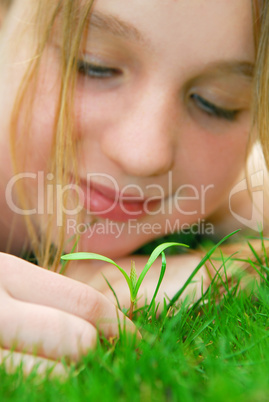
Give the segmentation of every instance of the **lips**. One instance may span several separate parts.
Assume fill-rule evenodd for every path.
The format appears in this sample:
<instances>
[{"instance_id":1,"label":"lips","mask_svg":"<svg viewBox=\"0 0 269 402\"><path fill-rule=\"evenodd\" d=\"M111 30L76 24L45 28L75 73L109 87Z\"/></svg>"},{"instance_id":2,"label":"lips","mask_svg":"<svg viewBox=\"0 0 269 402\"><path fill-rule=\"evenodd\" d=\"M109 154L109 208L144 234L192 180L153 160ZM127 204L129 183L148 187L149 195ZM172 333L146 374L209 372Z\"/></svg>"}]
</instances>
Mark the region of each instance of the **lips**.
<instances>
[{"instance_id":1,"label":"lips","mask_svg":"<svg viewBox=\"0 0 269 402\"><path fill-rule=\"evenodd\" d=\"M141 218L146 215L160 203L160 200L153 200L151 201L144 198L128 194L123 196L121 194L117 193L110 188L92 183L88 186L83 182L82 187L84 195L84 208L88 211L96 216L106 219L123 222L133 219Z\"/></svg>"}]
</instances>

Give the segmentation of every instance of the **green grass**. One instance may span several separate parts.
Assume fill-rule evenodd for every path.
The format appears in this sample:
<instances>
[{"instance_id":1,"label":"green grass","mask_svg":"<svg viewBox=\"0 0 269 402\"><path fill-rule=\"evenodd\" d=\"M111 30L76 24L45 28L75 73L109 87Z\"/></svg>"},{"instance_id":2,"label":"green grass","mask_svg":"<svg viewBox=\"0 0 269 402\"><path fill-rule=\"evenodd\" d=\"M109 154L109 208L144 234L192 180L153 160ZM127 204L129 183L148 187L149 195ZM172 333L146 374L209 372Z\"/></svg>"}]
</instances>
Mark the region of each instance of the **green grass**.
<instances>
[{"instance_id":1,"label":"green grass","mask_svg":"<svg viewBox=\"0 0 269 402\"><path fill-rule=\"evenodd\" d=\"M148 315L145 308L135 319L144 338L137 348L130 344L124 335L112 345L104 340L99 343L97 349L84 358L80 364L72 368L69 377L64 381L47 377L39 377L33 373L25 378L19 368L15 374L9 375L5 373L4 369L0 367L0 401L86 401L229 401L260 402L269 400L269 285L265 276L261 283L250 288L247 292L238 290L237 283L232 284L220 302L215 301L218 294L218 287L215 283L200 304L191 306L185 300L181 305L158 317L153 313Z\"/></svg>"}]
</instances>

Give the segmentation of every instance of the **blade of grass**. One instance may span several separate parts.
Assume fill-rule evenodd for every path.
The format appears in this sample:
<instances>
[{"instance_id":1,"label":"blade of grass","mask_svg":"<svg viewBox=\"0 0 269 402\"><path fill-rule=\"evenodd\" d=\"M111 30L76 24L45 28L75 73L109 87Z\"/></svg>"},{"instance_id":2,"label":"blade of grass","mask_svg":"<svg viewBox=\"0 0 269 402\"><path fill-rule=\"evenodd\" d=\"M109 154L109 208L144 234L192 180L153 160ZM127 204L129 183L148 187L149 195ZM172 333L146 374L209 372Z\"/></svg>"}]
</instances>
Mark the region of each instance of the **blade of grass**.
<instances>
[{"instance_id":1,"label":"blade of grass","mask_svg":"<svg viewBox=\"0 0 269 402\"><path fill-rule=\"evenodd\" d=\"M131 282L129 277L125 271L116 263L112 260L104 256L97 254L93 253L79 252L80 253L68 254L67 254L61 257L64 260L98 260L106 262L111 264L117 267L119 270L124 276L128 284L130 291L130 292L133 297L133 291Z\"/></svg>"},{"instance_id":2,"label":"blade of grass","mask_svg":"<svg viewBox=\"0 0 269 402\"><path fill-rule=\"evenodd\" d=\"M164 252L162 252L162 265L160 274L159 278L154 294L147 310L149 312L155 300L161 284L166 270L166 260Z\"/></svg>"},{"instance_id":3,"label":"blade of grass","mask_svg":"<svg viewBox=\"0 0 269 402\"><path fill-rule=\"evenodd\" d=\"M262 246L262 250L264 255L265 263L265 264L268 268L268 259L266 250L264 242L263 233L261 229L260 234L261 242Z\"/></svg>"},{"instance_id":4,"label":"blade of grass","mask_svg":"<svg viewBox=\"0 0 269 402\"><path fill-rule=\"evenodd\" d=\"M186 339L186 343L189 344L195 340L211 323L215 320L215 316L212 317L212 318L204 323L198 331L196 330L194 330L192 329L198 327L194 325L197 324L195 323L194 322L193 326L189 332L191 336Z\"/></svg>"},{"instance_id":5,"label":"blade of grass","mask_svg":"<svg viewBox=\"0 0 269 402\"><path fill-rule=\"evenodd\" d=\"M225 259L223 254L221 250L220 251L222 262L221 268L223 268L224 272L225 282L223 279L223 275L219 275L220 270L219 272L218 270L218 275L223 287L224 287L225 291L231 296L230 292L229 279L228 279L226 266L227 262L231 260L233 256L233 255L238 254L236 252L232 255L227 257L226 259Z\"/></svg>"},{"instance_id":6,"label":"blade of grass","mask_svg":"<svg viewBox=\"0 0 269 402\"><path fill-rule=\"evenodd\" d=\"M68 262L66 259L62 264L62 265L61 269L59 273L62 274L64 274L65 269L67 264L68 264ZM78 244L80 237L81 236L78 236L71 250L71 253L75 253L74 252Z\"/></svg>"},{"instance_id":7,"label":"blade of grass","mask_svg":"<svg viewBox=\"0 0 269 402\"><path fill-rule=\"evenodd\" d=\"M262 261L261 259L253 247L250 242L247 242L248 245L254 256L260 265L262 265Z\"/></svg>"},{"instance_id":8,"label":"blade of grass","mask_svg":"<svg viewBox=\"0 0 269 402\"><path fill-rule=\"evenodd\" d=\"M249 263L252 267L257 273L264 282L268 285L269 285L269 281L268 280L262 273L258 268L259 267L254 266L257 264L255 264L249 259L248 261ZM266 267L262 267L263 269Z\"/></svg>"},{"instance_id":9,"label":"blade of grass","mask_svg":"<svg viewBox=\"0 0 269 402\"><path fill-rule=\"evenodd\" d=\"M168 308L172 307L174 304L179 298L190 283L194 277L205 263L211 256L218 247L229 238L235 234L239 232L239 230L237 230L226 236L220 241L208 252L206 254L204 257L194 270L187 280L183 286L175 295L171 300L168 306Z\"/></svg>"},{"instance_id":10,"label":"blade of grass","mask_svg":"<svg viewBox=\"0 0 269 402\"><path fill-rule=\"evenodd\" d=\"M255 342L252 343L252 344L245 348L240 350L239 351L232 354L226 355L225 355L221 358L226 359L230 359L243 354L245 353L261 342L269 337L269 334L266 334L260 338Z\"/></svg>"},{"instance_id":11,"label":"blade of grass","mask_svg":"<svg viewBox=\"0 0 269 402\"><path fill-rule=\"evenodd\" d=\"M106 282L113 294L116 300L117 306L119 309L120 310L122 311L117 295L114 289L108 280L102 272L102 275L104 278Z\"/></svg>"},{"instance_id":12,"label":"blade of grass","mask_svg":"<svg viewBox=\"0 0 269 402\"><path fill-rule=\"evenodd\" d=\"M211 262L216 272L213 278L212 279L211 283L207 290L203 293L202 294L200 298L191 306L191 309L195 310L202 301L210 294L212 286L213 286L217 279L217 278L221 278L220 273L223 267L223 263L217 270L214 266L212 262ZM234 258L232 257L238 253L236 252L231 255L232 256L227 257L227 260ZM211 261L210 258L209 261Z\"/></svg>"},{"instance_id":13,"label":"blade of grass","mask_svg":"<svg viewBox=\"0 0 269 402\"><path fill-rule=\"evenodd\" d=\"M184 244L174 242L170 242L168 243L164 243L155 248L155 249L150 256L147 263L146 264L137 281L136 287L135 290L135 294L137 294L143 280L148 271L152 265L159 256L165 249L171 247L171 246L175 246L190 247Z\"/></svg>"}]
</instances>

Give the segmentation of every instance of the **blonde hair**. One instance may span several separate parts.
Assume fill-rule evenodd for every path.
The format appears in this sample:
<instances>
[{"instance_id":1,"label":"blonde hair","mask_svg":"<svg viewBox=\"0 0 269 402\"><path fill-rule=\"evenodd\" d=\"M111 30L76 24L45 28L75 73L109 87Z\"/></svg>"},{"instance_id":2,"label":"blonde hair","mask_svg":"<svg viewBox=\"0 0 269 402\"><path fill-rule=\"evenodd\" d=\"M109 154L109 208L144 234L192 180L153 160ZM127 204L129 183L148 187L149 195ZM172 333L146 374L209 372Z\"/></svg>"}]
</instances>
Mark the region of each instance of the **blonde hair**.
<instances>
[{"instance_id":1,"label":"blonde hair","mask_svg":"<svg viewBox=\"0 0 269 402\"><path fill-rule=\"evenodd\" d=\"M61 85L54 128L53 142L51 152L51 159L48 166L48 172L53 173L55 180L54 185L67 183L67 172L72 168L73 172L77 172L76 157L72 135L73 131L73 120L72 116L73 106L73 98L76 76L76 68L79 50L82 39L93 4L94 0L89 0L82 5L80 0L37 0L35 15L35 19L38 23L38 42L35 50L35 54L22 82L15 103L11 120L11 146L15 173L21 171L22 167L18 165L16 148L15 144L18 133L18 122L21 108L27 97L28 117L25 121L24 132L22 137L27 135L27 125L31 118L31 112L35 94L31 84L31 97L28 93L29 83L36 85L40 63L45 46L52 33L55 21L60 15L62 24ZM36 256L39 265L56 270L58 266L65 242L65 228L66 218L62 209L63 226L57 228L56 252L52 251L53 225L55 219L52 215L46 225L45 232L40 234L30 216L24 216L31 244L32 249ZM253 8L254 36L256 44L259 39L259 14L262 7L260 0L250 0ZM22 185L17 189L22 209L27 207L27 202L25 189ZM15 0L0 0L0 4L8 6Z\"/></svg>"},{"instance_id":2,"label":"blonde hair","mask_svg":"<svg viewBox=\"0 0 269 402\"><path fill-rule=\"evenodd\" d=\"M269 145L268 147L269 133L269 5L266 1L262 18L262 26L256 66L256 89L254 102L255 104L255 123L257 128L258 138L262 145L264 157L266 162L267 168L269 168Z\"/></svg>"},{"instance_id":3,"label":"blonde hair","mask_svg":"<svg viewBox=\"0 0 269 402\"><path fill-rule=\"evenodd\" d=\"M67 175L70 168L76 173L76 160L72 136L72 125L73 97L76 75L76 68L79 50L84 30L93 4L93 0L82 6L79 6L80 0L39 0L34 20L38 22L38 41L32 61L23 79L15 102L10 125L10 132L12 154L15 173L20 172L23 166L19 166L16 150L17 146L16 142L19 116L22 105L25 105L25 99L27 99L28 116L24 123L24 134L19 133L22 138L27 135L27 128L31 114L40 63L45 46L51 34L56 18L60 15L62 28L61 37L62 41L61 64L61 86L56 115L51 153L51 159L48 166L48 172L53 174L55 187L59 183L63 185L69 181ZM49 220L46 224L46 231L40 234L30 216L24 216L33 251L40 266L56 270L60 261L60 257L64 247L66 217L62 209L56 212L62 214L62 225L56 228L57 232L57 248L52 251L53 224L54 216L50 216ZM18 195L22 209L26 210L28 206L23 183L17 189ZM28 90L30 82L32 84L30 98Z\"/></svg>"}]
</instances>

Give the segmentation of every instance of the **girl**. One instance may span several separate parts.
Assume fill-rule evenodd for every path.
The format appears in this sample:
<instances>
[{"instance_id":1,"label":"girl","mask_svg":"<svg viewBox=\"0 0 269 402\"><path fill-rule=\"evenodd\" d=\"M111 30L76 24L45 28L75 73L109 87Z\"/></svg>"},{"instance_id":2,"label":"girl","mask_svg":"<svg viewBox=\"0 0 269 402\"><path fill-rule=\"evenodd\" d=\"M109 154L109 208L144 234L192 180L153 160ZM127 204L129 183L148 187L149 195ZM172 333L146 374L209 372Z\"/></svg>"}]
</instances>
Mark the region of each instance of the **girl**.
<instances>
[{"instance_id":1,"label":"girl","mask_svg":"<svg viewBox=\"0 0 269 402\"><path fill-rule=\"evenodd\" d=\"M191 230L193 223L205 223L200 228L201 234L223 235L247 222L253 230L257 220L254 209L250 222L244 214L252 204L247 191L239 191L238 183L242 183L251 123L250 110L253 69L258 36L260 6L257 1L236 0L232 2L211 0L205 2L184 0L129 0L99 0L95 2L74 0L21 0L5 1L1 0L0 78L1 127L0 131L1 191L1 243L0 285L3 310L0 314L2 348L7 350L11 348L50 359L66 356L74 360L95 345L97 330L109 337L117 334L118 326L117 316L123 323L123 316L116 310L106 285L100 273L104 272L124 304L127 295L115 270L100 263L71 263L64 276L58 275L61 253L70 251L74 237L79 236L78 250L100 253L114 259L127 268L130 264L129 254L145 243L177 229ZM160 297L174 295L201 259L198 255L170 257ZM158 263L144 282L144 294L149 296L159 271ZM18 258L25 249L34 252L40 267L52 269L47 271ZM200 274L206 287L210 280L205 269ZM144 260L136 258L137 269L143 266ZM198 281L193 286L198 296L200 285ZM133 324L125 320L130 331L135 331Z\"/></svg>"}]
</instances>

